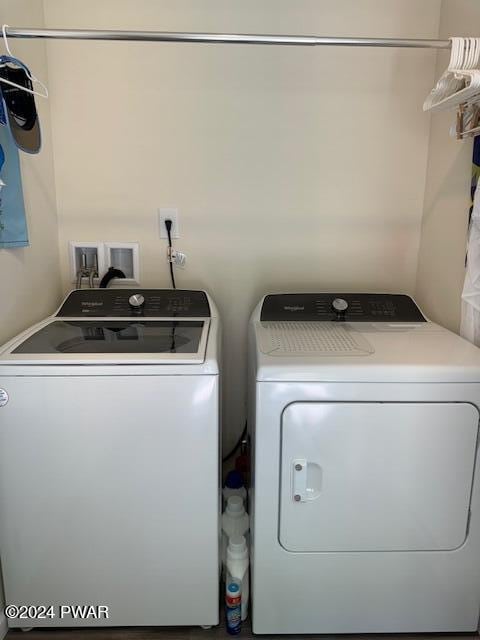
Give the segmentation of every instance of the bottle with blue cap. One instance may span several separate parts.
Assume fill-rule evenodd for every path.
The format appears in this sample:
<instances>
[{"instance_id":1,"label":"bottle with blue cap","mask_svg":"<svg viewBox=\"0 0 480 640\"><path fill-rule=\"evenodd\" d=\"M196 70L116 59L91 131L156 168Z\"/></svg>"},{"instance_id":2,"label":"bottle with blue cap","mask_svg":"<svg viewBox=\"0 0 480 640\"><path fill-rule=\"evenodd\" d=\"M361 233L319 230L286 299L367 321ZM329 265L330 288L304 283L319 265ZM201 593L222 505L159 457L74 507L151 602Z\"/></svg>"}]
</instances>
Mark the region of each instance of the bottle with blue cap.
<instances>
[{"instance_id":1,"label":"bottle with blue cap","mask_svg":"<svg viewBox=\"0 0 480 640\"><path fill-rule=\"evenodd\" d=\"M230 578L226 584L225 604L226 608L226 624L227 632L231 635L238 635L241 630L241 582L234 578Z\"/></svg>"},{"instance_id":2,"label":"bottle with blue cap","mask_svg":"<svg viewBox=\"0 0 480 640\"><path fill-rule=\"evenodd\" d=\"M224 487L222 493L223 493L224 509L230 496L240 496L246 508L247 497L247 493L246 489L244 485L244 480L243 475L240 471L236 470L231 470L227 475Z\"/></svg>"}]
</instances>

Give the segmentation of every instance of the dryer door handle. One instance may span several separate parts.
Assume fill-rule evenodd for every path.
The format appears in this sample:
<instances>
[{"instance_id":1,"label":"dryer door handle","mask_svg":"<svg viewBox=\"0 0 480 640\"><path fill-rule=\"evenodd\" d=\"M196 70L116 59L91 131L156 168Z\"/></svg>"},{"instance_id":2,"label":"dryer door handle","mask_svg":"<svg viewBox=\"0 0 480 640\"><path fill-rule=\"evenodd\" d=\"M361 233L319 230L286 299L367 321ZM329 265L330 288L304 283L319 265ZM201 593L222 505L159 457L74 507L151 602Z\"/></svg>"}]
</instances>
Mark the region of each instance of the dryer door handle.
<instances>
[{"instance_id":1,"label":"dryer door handle","mask_svg":"<svg viewBox=\"0 0 480 640\"><path fill-rule=\"evenodd\" d=\"M293 501L298 503L312 501L320 496L322 481L322 469L317 463L310 463L305 459L296 459L292 461L292 495Z\"/></svg>"},{"instance_id":2,"label":"dryer door handle","mask_svg":"<svg viewBox=\"0 0 480 640\"><path fill-rule=\"evenodd\" d=\"M293 467L292 471L293 475L293 500L296 502L304 502L308 499L307 496L307 459L297 459L293 461Z\"/></svg>"}]
</instances>

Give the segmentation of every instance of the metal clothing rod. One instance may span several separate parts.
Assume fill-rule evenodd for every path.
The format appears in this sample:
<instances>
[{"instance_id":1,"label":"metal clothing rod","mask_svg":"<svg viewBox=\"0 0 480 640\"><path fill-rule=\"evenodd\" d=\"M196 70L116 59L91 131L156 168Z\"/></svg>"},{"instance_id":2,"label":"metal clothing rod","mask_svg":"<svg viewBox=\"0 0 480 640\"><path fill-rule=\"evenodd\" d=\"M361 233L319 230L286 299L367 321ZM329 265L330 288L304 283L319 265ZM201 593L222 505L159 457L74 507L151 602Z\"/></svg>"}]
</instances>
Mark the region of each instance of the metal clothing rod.
<instances>
[{"instance_id":1,"label":"metal clothing rod","mask_svg":"<svg viewBox=\"0 0 480 640\"><path fill-rule=\"evenodd\" d=\"M211 33L139 31L93 30L69 29L51 29L21 28L7 27L6 34L11 38L71 39L76 40L102 40L192 43L229 44L285 45L296 46L346 46L448 49L452 46L450 40L412 39L380 38L356 38L282 35L231 34Z\"/></svg>"}]
</instances>

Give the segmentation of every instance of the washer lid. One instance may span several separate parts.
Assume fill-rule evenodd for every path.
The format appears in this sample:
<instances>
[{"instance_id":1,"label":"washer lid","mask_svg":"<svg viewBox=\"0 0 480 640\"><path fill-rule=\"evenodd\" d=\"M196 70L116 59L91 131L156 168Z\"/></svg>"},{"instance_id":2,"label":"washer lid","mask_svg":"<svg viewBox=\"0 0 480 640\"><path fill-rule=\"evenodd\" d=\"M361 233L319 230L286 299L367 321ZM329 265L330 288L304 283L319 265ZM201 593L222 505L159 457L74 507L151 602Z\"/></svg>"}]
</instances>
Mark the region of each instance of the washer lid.
<instances>
[{"instance_id":1,"label":"washer lid","mask_svg":"<svg viewBox=\"0 0 480 640\"><path fill-rule=\"evenodd\" d=\"M141 318L136 319L122 318L103 318L96 320L86 320L74 318L53 318L12 343L1 359L17 364L24 363L66 363L93 364L146 362L160 364L202 363L205 358L206 345L210 319L194 319L182 320L164 319L152 320Z\"/></svg>"}]
</instances>

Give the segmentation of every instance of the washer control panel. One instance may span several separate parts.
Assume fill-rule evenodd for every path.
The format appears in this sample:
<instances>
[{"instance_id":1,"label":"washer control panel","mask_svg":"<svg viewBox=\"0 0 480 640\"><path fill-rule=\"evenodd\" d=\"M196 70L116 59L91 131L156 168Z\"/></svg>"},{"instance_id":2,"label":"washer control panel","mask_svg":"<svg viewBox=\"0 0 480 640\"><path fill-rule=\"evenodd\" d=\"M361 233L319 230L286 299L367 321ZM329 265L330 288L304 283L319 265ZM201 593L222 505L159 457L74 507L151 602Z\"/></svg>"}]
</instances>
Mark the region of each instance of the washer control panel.
<instances>
[{"instance_id":1,"label":"washer control panel","mask_svg":"<svg viewBox=\"0 0 480 640\"><path fill-rule=\"evenodd\" d=\"M343 320L353 322L408 322L427 322L415 303L409 296L401 294L331 293L300 293L296 294L277 294L265 296L261 311L261 321L328 321Z\"/></svg>"},{"instance_id":2,"label":"washer control panel","mask_svg":"<svg viewBox=\"0 0 480 640\"><path fill-rule=\"evenodd\" d=\"M125 317L141 315L147 317L210 317L210 308L206 294L202 291L150 289L80 289L71 292L58 312L56 317Z\"/></svg>"}]
</instances>

